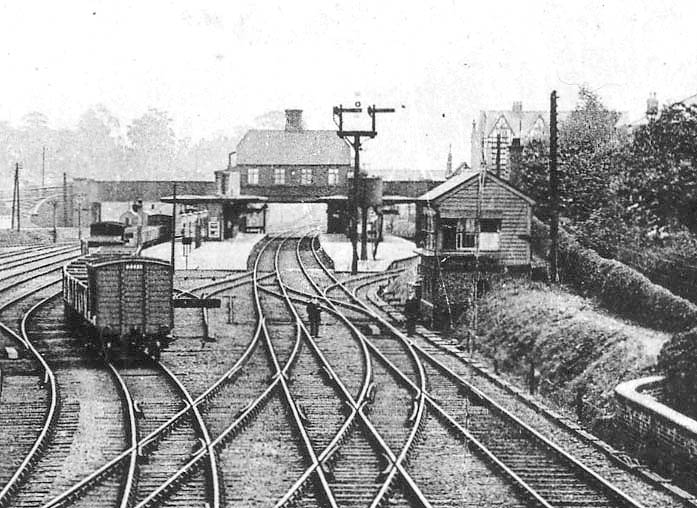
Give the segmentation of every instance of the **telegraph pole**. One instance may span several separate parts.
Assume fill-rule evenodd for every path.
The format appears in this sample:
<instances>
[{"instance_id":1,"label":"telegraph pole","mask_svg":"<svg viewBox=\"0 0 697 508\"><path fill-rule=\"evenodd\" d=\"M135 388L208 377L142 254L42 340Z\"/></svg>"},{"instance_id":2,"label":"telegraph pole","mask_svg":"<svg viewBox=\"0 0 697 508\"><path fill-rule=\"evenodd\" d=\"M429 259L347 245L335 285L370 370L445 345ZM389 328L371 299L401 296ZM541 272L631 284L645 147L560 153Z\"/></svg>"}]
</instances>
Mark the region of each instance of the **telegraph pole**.
<instances>
[{"instance_id":1,"label":"telegraph pole","mask_svg":"<svg viewBox=\"0 0 697 508\"><path fill-rule=\"evenodd\" d=\"M16 203L16 171L18 170L15 170L15 175L13 185L12 211L11 212L11 229L14 229L15 225Z\"/></svg>"},{"instance_id":2,"label":"telegraph pole","mask_svg":"<svg viewBox=\"0 0 697 508\"><path fill-rule=\"evenodd\" d=\"M57 202L54 198L52 201L53 213L53 227L52 231L53 241L55 244L57 241L57 237L56 216L56 212Z\"/></svg>"},{"instance_id":3,"label":"telegraph pole","mask_svg":"<svg viewBox=\"0 0 697 508\"><path fill-rule=\"evenodd\" d=\"M549 172L549 186L551 215L550 220L550 234L551 238L550 259L551 282L558 282L558 239L559 217L559 206L560 202L559 193L559 180L557 167L558 147L557 108L557 101L558 97L556 91L552 91L550 99L550 149Z\"/></svg>"},{"instance_id":4,"label":"telegraph pole","mask_svg":"<svg viewBox=\"0 0 697 508\"><path fill-rule=\"evenodd\" d=\"M42 195L45 194L45 162L46 148L44 145L42 148L42 168L41 179Z\"/></svg>"},{"instance_id":5,"label":"telegraph pole","mask_svg":"<svg viewBox=\"0 0 697 508\"><path fill-rule=\"evenodd\" d=\"M11 225L11 229L14 229L15 225L15 219L16 217L17 230L19 233L20 229L20 206L19 183L19 174L20 164L18 161L15 165L13 192L12 216Z\"/></svg>"},{"instance_id":6,"label":"telegraph pole","mask_svg":"<svg viewBox=\"0 0 697 508\"><path fill-rule=\"evenodd\" d=\"M171 251L170 255L171 259L172 271L174 271L175 261L175 247L176 225L176 198L177 184L173 182L173 192L172 209L171 232Z\"/></svg>"},{"instance_id":7,"label":"telegraph pole","mask_svg":"<svg viewBox=\"0 0 697 508\"><path fill-rule=\"evenodd\" d=\"M343 113L362 113L361 102L356 102L354 108L345 108L341 105L333 108L333 116L339 128L337 135L348 142L354 151L354 165L353 190L349 198L349 203L351 220L350 231L353 252L351 272L353 275L357 274L358 260L358 210L360 205L362 212L363 220L361 256L361 260L367 260L367 209L362 205L359 193L360 161L361 137L372 139L377 135L376 126L376 113L394 113L394 108L378 108L374 105L367 108L367 112L371 118L371 130L343 130Z\"/></svg>"},{"instance_id":8,"label":"telegraph pole","mask_svg":"<svg viewBox=\"0 0 697 508\"><path fill-rule=\"evenodd\" d=\"M174 181L173 184L172 216L171 225L171 250L170 254L171 270L171 283L170 288L173 288L175 264L175 247L176 225L176 195L177 185ZM171 308L171 320L170 324L171 334L174 335L174 312ZM173 293L171 297L173 298Z\"/></svg>"},{"instance_id":9,"label":"telegraph pole","mask_svg":"<svg viewBox=\"0 0 697 508\"><path fill-rule=\"evenodd\" d=\"M67 186L67 174L65 171L63 174L63 190L62 188L63 196L63 227L67 227L70 225L68 221L68 203Z\"/></svg>"}]
</instances>

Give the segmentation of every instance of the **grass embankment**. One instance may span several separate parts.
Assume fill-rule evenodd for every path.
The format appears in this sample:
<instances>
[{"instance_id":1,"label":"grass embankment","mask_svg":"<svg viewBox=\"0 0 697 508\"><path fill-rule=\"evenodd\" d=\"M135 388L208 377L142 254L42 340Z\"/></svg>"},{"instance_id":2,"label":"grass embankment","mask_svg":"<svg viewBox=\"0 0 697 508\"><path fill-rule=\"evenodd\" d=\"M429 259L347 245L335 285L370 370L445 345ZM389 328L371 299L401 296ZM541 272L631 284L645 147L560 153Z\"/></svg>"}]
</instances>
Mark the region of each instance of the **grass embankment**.
<instances>
[{"instance_id":1,"label":"grass embankment","mask_svg":"<svg viewBox=\"0 0 697 508\"><path fill-rule=\"evenodd\" d=\"M51 243L53 242L50 229L38 228L29 228L19 232L6 229L0 229L0 246L7 246Z\"/></svg>"},{"instance_id":2,"label":"grass embankment","mask_svg":"<svg viewBox=\"0 0 697 508\"><path fill-rule=\"evenodd\" d=\"M542 377L551 383L543 382L545 392L553 391L569 408L573 407L577 388L583 387L585 401L601 409L611 409L614 386L621 381L639 377L651 371L662 346L670 338L670 334L639 326L609 313L601 308L595 301L572 293L562 287L550 287L544 284L519 280L509 280L495 286L479 301L478 332L479 337L478 350L491 358L496 358L500 368L505 374L515 376L523 383L528 373L531 358ZM456 337L462 335L465 330L454 330Z\"/></svg>"}]
</instances>

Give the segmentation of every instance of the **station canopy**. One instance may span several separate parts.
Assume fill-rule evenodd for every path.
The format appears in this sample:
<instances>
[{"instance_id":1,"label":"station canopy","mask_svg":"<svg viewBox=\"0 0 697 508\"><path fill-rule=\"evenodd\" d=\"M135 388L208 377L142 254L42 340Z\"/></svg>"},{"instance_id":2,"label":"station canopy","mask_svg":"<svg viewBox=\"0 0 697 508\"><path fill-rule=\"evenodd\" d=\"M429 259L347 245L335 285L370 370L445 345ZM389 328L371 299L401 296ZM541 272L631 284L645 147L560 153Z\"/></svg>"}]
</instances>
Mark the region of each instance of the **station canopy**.
<instances>
[{"instance_id":1,"label":"station canopy","mask_svg":"<svg viewBox=\"0 0 697 508\"><path fill-rule=\"evenodd\" d=\"M394 195L382 195L382 203L387 205L398 204L406 204L418 201L418 197L413 197ZM324 196L313 199L307 200L307 202L324 203L343 203L348 201L348 197L345 195L331 195L327 196Z\"/></svg>"},{"instance_id":2,"label":"station canopy","mask_svg":"<svg viewBox=\"0 0 697 508\"><path fill-rule=\"evenodd\" d=\"M212 195L177 195L176 198L177 203L186 204L205 204L212 203L233 204L256 203L263 203L269 200L265 196L241 195L234 197L230 196ZM173 196L164 196L159 199L165 203L173 203Z\"/></svg>"}]
</instances>

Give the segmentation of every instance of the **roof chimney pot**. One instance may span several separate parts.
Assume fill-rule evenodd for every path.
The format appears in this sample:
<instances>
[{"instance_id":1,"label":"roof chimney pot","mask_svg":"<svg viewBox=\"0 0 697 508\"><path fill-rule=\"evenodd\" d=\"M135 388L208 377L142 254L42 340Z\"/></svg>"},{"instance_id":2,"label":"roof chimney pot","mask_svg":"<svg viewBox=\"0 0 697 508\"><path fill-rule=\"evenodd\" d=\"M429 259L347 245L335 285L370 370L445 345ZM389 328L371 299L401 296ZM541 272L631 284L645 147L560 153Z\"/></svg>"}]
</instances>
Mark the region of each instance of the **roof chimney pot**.
<instances>
[{"instance_id":1,"label":"roof chimney pot","mask_svg":"<svg viewBox=\"0 0 697 508\"><path fill-rule=\"evenodd\" d=\"M516 113L522 113L522 101L514 101L512 107L512 111Z\"/></svg>"},{"instance_id":2,"label":"roof chimney pot","mask_svg":"<svg viewBox=\"0 0 697 508\"><path fill-rule=\"evenodd\" d=\"M289 132L298 132L303 130L302 113L302 109L285 109L286 119L286 123L285 130Z\"/></svg>"}]
</instances>

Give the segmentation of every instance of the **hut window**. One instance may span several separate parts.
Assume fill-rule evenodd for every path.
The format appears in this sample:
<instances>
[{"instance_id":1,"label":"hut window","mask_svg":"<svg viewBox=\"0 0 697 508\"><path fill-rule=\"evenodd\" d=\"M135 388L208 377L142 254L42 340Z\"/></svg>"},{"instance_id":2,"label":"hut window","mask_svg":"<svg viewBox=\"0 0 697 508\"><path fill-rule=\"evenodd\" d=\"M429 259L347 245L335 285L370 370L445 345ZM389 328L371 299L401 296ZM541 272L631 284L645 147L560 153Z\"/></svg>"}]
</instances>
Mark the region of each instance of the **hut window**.
<instances>
[{"instance_id":1,"label":"hut window","mask_svg":"<svg viewBox=\"0 0 697 508\"><path fill-rule=\"evenodd\" d=\"M275 168L274 173L274 183L277 184L285 184L285 168Z\"/></svg>"},{"instance_id":2,"label":"hut window","mask_svg":"<svg viewBox=\"0 0 697 508\"><path fill-rule=\"evenodd\" d=\"M489 251L498 251L500 248L500 241L501 219L482 219L480 223L480 239L479 237L480 245L479 244L480 250Z\"/></svg>"},{"instance_id":3,"label":"hut window","mask_svg":"<svg viewBox=\"0 0 697 508\"><path fill-rule=\"evenodd\" d=\"M452 250L456 249L456 243L457 233L459 225L459 221L455 219L442 219L441 222L442 242L442 246L443 250Z\"/></svg>"},{"instance_id":4,"label":"hut window","mask_svg":"<svg viewBox=\"0 0 697 508\"><path fill-rule=\"evenodd\" d=\"M330 168L328 172L328 185L337 185L338 183L338 175L339 171L338 168Z\"/></svg>"},{"instance_id":5,"label":"hut window","mask_svg":"<svg viewBox=\"0 0 697 508\"><path fill-rule=\"evenodd\" d=\"M459 220L457 225L456 240L456 249L460 250L467 249L471 249L475 247L475 237L476 233L475 226L475 220L472 218L464 218L466 219Z\"/></svg>"},{"instance_id":6,"label":"hut window","mask_svg":"<svg viewBox=\"0 0 697 508\"><path fill-rule=\"evenodd\" d=\"M302 168L301 173L301 185L311 185L312 183L312 169L310 168Z\"/></svg>"},{"instance_id":7,"label":"hut window","mask_svg":"<svg viewBox=\"0 0 697 508\"><path fill-rule=\"evenodd\" d=\"M249 168L247 171L247 184L250 185L258 185L259 181L259 169L257 168Z\"/></svg>"}]
</instances>

